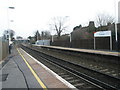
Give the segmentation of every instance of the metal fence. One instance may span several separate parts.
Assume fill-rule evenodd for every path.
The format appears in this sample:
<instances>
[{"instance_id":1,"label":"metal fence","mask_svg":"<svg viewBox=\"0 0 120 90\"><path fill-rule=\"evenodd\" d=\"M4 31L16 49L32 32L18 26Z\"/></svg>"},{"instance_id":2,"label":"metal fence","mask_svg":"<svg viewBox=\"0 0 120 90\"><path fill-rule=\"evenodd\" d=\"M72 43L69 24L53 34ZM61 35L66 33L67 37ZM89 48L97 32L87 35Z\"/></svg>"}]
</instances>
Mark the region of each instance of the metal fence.
<instances>
[{"instance_id":1,"label":"metal fence","mask_svg":"<svg viewBox=\"0 0 120 90\"><path fill-rule=\"evenodd\" d=\"M9 53L9 45L7 40L2 39L2 37L0 37L0 61L4 59L6 56L7 58L7 56Z\"/></svg>"}]
</instances>

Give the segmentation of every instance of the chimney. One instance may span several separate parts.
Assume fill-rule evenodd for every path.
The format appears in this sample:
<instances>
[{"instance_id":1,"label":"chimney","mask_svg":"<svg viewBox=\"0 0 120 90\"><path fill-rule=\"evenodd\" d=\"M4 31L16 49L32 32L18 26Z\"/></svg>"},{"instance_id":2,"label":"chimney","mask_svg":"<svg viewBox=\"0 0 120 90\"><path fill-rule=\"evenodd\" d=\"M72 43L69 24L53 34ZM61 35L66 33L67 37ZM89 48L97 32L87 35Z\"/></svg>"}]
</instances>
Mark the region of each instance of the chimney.
<instances>
[{"instance_id":1,"label":"chimney","mask_svg":"<svg viewBox=\"0 0 120 90\"><path fill-rule=\"evenodd\" d=\"M90 27L95 27L94 21L90 21L89 24Z\"/></svg>"}]
</instances>

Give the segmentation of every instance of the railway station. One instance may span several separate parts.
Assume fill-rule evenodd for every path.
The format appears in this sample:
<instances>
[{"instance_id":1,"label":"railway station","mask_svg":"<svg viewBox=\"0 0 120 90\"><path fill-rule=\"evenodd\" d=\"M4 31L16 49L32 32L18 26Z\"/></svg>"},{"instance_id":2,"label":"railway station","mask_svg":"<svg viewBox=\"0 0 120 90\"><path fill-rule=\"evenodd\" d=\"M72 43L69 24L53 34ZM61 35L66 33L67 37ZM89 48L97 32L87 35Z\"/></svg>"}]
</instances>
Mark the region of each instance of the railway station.
<instances>
[{"instance_id":1,"label":"railway station","mask_svg":"<svg viewBox=\"0 0 120 90\"><path fill-rule=\"evenodd\" d=\"M120 0L73 0L0 0L0 12L1 10L0 19L0 89L3 90L120 90Z\"/></svg>"},{"instance_id":2,"label":"railway station","mask_svg":"<svg viewBox=\"0 0 120 90\"><path fill-rule=\"evenodd\" d=\"M2 76L1 81L2 89L4 90L12 88L15 89L15 88L28 89L43 89L47 90L52 89L63 89L68 90L89 89L108 89L110 88L115 89L119 88L120 80L119 81L120 74L119 69L118 71L120 61L119 60L120 53L118 52L103 51L99 50L78 49L72 48L68 48L55 46L37 45L22 44L18 45L13 45L11 51L11 55L10 53L6 59L2 62L1 63L2 67L1 68ZM86 60L89 58L89 61ZM77 61L80 60L82 61Z\"/></svg>"}]
</instances>

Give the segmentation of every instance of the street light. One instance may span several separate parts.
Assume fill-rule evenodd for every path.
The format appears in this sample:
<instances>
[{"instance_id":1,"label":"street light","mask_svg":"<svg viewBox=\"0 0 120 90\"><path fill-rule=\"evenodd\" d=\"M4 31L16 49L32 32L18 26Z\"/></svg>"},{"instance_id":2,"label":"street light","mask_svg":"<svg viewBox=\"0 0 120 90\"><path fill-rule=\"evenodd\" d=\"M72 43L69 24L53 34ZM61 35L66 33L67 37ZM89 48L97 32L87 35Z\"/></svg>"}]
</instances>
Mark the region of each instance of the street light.
<instances>
[{"instance_id":1,"label":"street light","mask_svg":"<svg viewBox=\"0 0 120 90\"><path fill-rule=\"evenodd\" d=\"M115 34L116 46L117 51L118 49L118 36L117 25L118 21L117 16L117 11L119 14L118 9L119 11L118 6L118 0L115 0L115 15L116 19L115 22ZM119 17L119 16L118 15L118 17Z\"/></svg>"},{"instance_id":2,"label":"street light","mask_svg":"<svg viewBox=\"0 0 120 90\"><path fill-rule=\"evenodd\" d=\"M8 7L7 10L8 23L8 30L11 30L10 29L10 22L14 22L14 20L10 20L10 18L9 15L10 17L9 13L9 9L11 9L11 10L16 8L14 7ZM9 35L8 38L9 36L8 41L9 45L10 43L10 33L7 35ZM8 31L8 32L9 32L10 31Z\"/></svg>"},{"instance_id":3,"label":"street light","mask_svg":"<svg viewBox=\"0 0 120 90\"><path fill-rule=\"evenodd\" d=\"M11 10L16 8L14 7L8 7L7 13L8 15L8 30L10 27L9 26L9 22L14 22L14 20L10 20L10 19L9 15L10 17L9 13L10 15L9 10L10 8Z\"/></svg>"}]
</instances>

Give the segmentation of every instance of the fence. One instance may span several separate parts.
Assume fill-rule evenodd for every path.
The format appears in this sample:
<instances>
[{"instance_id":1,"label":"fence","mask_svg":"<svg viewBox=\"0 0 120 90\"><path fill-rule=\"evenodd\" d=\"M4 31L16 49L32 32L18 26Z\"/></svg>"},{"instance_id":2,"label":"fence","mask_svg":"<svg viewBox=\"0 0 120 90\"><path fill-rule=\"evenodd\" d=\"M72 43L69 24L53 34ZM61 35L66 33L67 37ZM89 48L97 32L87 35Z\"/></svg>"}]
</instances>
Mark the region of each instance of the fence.
<instances>
[{"instance_id":1,"label":"fence","mask_svg":"<svg viewBox=\"0 0 120 90\"><path fill-rule=\"evenodd\" d=\"M2 39L2 37L0 37L0 61L4 59L9 53L9 46L8 41Z\"/></svg>"},{"instance_id":2,"label":"fence","mask_svg":"<svg viewBox=\"0 0 120 90\"><path fill-rule=\"evenodd\" d=\"M56 46L68 47L75 48L91 49L94 49L94 39L81 39L77 40L72 40L71 42L68 40L57 40L53 42L51 42L51 45ZM110 50L110 38L109 37L105 37L103 38L96 38L96 43L95 43L97 51L98 49L101 50ZM118 43L116 43L115 38L112 38L112 50L115 51L120 51L120 38L118 38Z\"/></svg>"}]
</instances>

